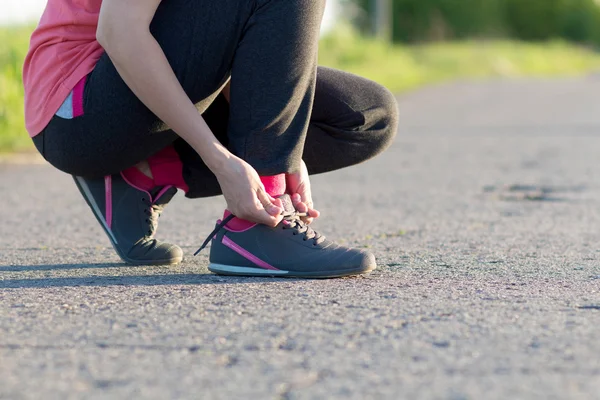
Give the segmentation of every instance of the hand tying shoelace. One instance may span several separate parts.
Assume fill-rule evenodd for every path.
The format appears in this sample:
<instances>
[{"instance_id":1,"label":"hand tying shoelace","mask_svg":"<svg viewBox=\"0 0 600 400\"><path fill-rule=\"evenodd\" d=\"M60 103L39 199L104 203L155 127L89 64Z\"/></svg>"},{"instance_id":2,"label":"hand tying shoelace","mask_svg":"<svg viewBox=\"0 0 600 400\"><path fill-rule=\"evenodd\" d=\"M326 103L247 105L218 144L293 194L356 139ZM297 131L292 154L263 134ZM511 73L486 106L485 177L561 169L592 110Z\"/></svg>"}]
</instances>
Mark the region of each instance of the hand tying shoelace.
<instances>
[{"instance_id":1,"label":"hand tying shoelace","mask_svg":"<svg viewBox=\"0 0 600 400\"><path fill-rule=\"evenodd\" d=\"M297 211L284 211L281 215L283 216L282 220L277 227L282 226L282 229L295 229L294 235L303 234L305 241L312 239L315 246L321 243L326 239L325 236L318 233L308 226L301 218L309 216L305 213L301 213ZM198 255L208 244L212 238L220 232L235 216L234 215L230 215L217 225L217 226L209 235L198 250L194 254L194 256Z\"/></svg>"}]
</instances>

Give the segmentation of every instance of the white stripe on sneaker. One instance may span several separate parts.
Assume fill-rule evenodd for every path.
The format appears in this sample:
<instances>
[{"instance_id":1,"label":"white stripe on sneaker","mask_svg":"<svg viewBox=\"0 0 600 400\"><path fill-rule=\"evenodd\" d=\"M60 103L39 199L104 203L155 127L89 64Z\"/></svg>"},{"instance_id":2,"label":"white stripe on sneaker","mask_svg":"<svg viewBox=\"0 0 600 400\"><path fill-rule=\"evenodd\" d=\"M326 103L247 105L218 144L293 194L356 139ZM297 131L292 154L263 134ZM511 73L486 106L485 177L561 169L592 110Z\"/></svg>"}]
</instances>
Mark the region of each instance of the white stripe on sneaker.
<instances>
[{"instance_id":1,"label":"white stripe on sneaker","mask_svg":"<svg viewBox=\"0 0 600 400\"><path fill-rule=\"evenodd\" d=\"M219 273L242 274L264 275L267 276L282 275L286 275L290 272L286 271L276 270L270 270L261 268L243 267L226 265L214 263L209 263L208 269L212 272Z\"/></svg>"},{"instance_id":2,"label":"white stripe on sneaker","mask_svg":"<svg viewBox=\"0 0 600 400\"><path fill-rule=\"evenodd\" d=\"M75 178L79 184L86 196L91 206L93 211L101 222L114 244L118 243L114 235L111 230L107 225L106 220L103 215L90 190L88 185L82 177L76 176Z\"/></svg>"}]
</instances>

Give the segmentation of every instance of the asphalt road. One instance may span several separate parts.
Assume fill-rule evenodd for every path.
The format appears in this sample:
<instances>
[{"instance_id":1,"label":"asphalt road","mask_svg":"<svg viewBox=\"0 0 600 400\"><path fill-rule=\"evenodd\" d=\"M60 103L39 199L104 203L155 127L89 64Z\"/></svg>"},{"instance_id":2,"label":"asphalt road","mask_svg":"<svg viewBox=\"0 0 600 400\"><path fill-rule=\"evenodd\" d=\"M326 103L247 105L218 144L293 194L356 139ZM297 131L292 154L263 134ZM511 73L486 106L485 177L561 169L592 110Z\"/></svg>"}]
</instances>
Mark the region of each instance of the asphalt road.
<instances>
[{"instance_id":1,"label":"asphalt road","mask_svg":"<svg viewBox=\"0 0 600 400\"><path fill-rule=\"evenodd\" d=\"M207 253L191 258L224 206L220 198L192 202L178 195L162 217L158 235L182 245L189 257L178 267L127 267L120 263L69 177L43 165L0 165L0 399L330 399L537 399L591 399L600 397L600 76L556 81L532 80L447 84L400 97L401 132L386 154L361 166L313 178L316 203L324 214L317 226L321 232L348 244L368 247L378 256L379 270L365 277L321 281L233 278L213 276L207 270Z\"/></svg>"}]
</instances>

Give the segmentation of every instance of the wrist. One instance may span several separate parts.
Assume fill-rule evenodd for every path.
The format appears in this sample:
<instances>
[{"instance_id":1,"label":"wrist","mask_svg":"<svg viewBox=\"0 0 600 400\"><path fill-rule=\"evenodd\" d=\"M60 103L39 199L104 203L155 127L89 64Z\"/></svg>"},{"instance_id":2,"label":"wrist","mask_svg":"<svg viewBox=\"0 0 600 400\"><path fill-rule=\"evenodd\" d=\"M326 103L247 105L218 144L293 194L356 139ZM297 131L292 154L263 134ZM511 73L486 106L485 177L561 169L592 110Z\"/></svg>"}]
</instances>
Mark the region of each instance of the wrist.
<instances>
[{"instance_id":1,"label":"wrist","mask_svg":"<svg viewBox=\"0 0 600 400\"><path fill-rule=\"evenodd\" d=\"M220 144L217 144L206 151L206 154L201 154L202 159L211 171L216 174L216 172L223 170L224 166L230 161L233 156L225 147Z\"/></svg>"}]
</instances>

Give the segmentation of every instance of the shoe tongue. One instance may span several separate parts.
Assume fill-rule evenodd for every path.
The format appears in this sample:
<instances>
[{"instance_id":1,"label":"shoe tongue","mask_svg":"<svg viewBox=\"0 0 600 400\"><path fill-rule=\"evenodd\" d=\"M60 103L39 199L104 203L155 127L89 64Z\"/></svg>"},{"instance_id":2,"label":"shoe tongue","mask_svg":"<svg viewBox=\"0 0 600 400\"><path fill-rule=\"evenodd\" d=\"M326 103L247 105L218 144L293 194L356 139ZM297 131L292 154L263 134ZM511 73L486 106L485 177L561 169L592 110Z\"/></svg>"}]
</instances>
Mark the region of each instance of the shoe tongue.
<instances>
[{"instance_id":1,"label":"shoe tongue","mask_svg":"<svg viewBox=\"0 0 600 400\"><path fill-rule=\"evenodd\" d=\"M156 187L149 191L150 195L151 195L153 200L153 204L158 205L165 205L174 197L177 192L177 188L172 186L168 187L164 186Z\"/></svg>"},{"instance_id":2,"label":"shoe tongue","mask_svg":"<svg viewBox=\"0 0 600 400\"><path fill-rule=\"evenodd\" d=\"M286 212L294 212L296 211L294 206L293 205L291 198L288 194L284 194L276 198L281 200L283 207Z\"/></svg>"}]
</instances>

